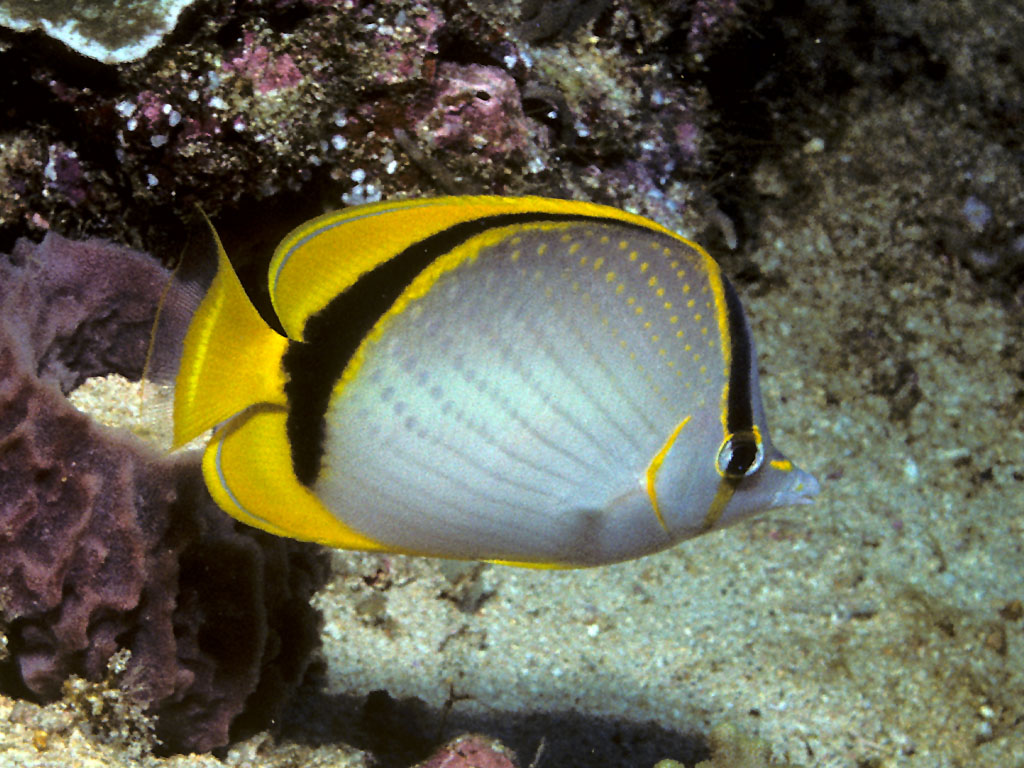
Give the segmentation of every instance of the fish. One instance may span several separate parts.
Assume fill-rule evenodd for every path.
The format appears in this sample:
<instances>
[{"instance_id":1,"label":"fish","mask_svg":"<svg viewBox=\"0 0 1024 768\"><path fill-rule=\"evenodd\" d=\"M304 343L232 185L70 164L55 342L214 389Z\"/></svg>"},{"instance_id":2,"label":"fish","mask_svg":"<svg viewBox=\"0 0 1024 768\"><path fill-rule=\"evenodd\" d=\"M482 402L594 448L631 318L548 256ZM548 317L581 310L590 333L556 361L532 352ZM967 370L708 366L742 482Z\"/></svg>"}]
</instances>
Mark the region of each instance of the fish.
<instances>
[{"instance_id":1,"label":"fish","mask_svg":"<svg viewBox=\"0 0 1024 768\"><path fill-rule=\"evenodd\" d=\"M639 558L771 508L810 503L819 492L817 480L785 458L771 442L761 398L755 347L739 297L713 258L699 245L642 216L596 203L535 197L449 196L372 203L327 213L295 228L277 247L268 267L270 322L253 306L215 232L218 269L185 334L174 390L174 442L176 447L213 430L202 456L202 475L213 499L231 517L273 534L348 549L483 561L539 568L591 567Z\"/></svg>"}]
</instances>

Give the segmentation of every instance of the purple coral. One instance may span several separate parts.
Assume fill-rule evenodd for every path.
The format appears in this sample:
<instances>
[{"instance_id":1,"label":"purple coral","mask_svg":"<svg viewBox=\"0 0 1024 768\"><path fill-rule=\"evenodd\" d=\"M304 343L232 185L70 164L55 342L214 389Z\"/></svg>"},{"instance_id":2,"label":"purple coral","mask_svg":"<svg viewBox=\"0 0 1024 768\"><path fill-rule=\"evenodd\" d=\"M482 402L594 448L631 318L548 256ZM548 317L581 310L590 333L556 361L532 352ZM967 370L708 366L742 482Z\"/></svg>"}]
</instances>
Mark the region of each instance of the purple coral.
<instances>
[{"instance_id":1,"label":"purple coral","mask_svg":"<svg viewBox=\"0 0 1024 768\"><path fill-rule=\"evenodd\" d=\"M475 734L466 734L453 739L436 751L430 758L419 764L416 768L518 768L514 753L499 742L489 737Z\"/></svg>"},{"instance_id":2,"label":"purple coral","mask_svg":"<svg viewBox=\"0 0 1024 768\"><path fill-rule=\"evenodd\" d=\"M166 460L125 435L103 428L72 408L63 395L87 376L111 372L139 376L155 307L169 275L146 255L96 241L76 243L51 234L39 246L20 240L9 258L0 258L0 595L0 616L7 627L11 668L27 695L45 702L57 698L68 675L102 679L110 656L122 647L132 652L120 687L156 717L157 735L168 749L205 751L226 744L230 738L273 717L302 678L318 640L318 617L307 601L325 576L324 561L315 548L273 538L237 525L216 509L203 488L194 459Z\"/></svg>"},{"instance_id":3,"label":"purple coral","mask_svg":"<svg viewBox=\"0 0 1024 768\"><path fill-rule=\"evenodd\" d=\"M531 132L522 109L522 99L515 81L508 73L496 67L479 65L460 65L444 62L438 66L433 98L429 111L415 121L416 132L437 147L494 159L522 159L526 156L529 136Z\"/></svg>"},{"instance_id":4,"label":"purple coral","mask_svg":"<svg viewBox=\"0 0 1024 768\"><path fill-rule=\"evenodd\" d=\"M258 37L252 32L244 32L242 50L222 65L224 72L233 72L249 80L257 91L262 94L295 87L301 82L303 75L288 52L275 56L267 46L259 44Z\"/></svg>"}]
</instances>

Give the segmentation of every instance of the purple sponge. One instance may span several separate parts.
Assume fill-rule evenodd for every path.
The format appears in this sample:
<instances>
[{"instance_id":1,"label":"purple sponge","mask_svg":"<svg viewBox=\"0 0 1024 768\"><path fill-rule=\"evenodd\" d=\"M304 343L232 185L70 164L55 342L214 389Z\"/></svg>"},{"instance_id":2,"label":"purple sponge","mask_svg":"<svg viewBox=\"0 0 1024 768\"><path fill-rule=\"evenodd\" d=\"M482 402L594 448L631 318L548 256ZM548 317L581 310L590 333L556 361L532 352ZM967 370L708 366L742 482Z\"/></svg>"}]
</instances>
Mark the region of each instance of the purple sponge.
<instances>
[{"instance_id":1,"label":"purple sponge","mask_svg":"<svg viewBox=\"0 0 1024 768\"><path fill-rule=\"evenodd\" d=\"M136 380L141 374L156 307L170 275L149 256L99 241L73 242L50 233L41 245L19 240L10 256L0 256L0 615L8 634L7 691L48 702L57 698L68 675L102 680L112 653L124 647L132 653L120 684L125 694L156 716L157 735L169 751L207 751L270 721L301 681L319 643L319 617L308 601L327 576L326 560L318 548L268 536L237 524L217 509L204 490L196 457L167 458L128 435L98 425L70 405L63 395L90 376L116 372Z\"/></svg>"}]
</instances>

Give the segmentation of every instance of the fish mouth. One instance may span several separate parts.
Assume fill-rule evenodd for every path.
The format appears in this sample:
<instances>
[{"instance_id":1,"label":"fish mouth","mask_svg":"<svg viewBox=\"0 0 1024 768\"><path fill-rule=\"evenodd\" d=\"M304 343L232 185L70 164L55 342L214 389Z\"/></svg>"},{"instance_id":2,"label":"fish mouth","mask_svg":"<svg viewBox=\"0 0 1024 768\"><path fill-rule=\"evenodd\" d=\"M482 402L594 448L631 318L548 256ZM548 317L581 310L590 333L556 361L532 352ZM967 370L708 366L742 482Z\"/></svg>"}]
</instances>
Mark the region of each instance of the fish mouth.
<instances>
[{"instance_id":1,"label":"fish mouth","mask_svg":"<svg viewBox=\"0 0 1024 768\"><path fill-rule=\"evenodd\" d=\"M813 503L821 488L817 479L809 473L799 469L794 469L788 487L776 494L774 506L791 506L804 505Z\"/></svg>"}]
</instances>

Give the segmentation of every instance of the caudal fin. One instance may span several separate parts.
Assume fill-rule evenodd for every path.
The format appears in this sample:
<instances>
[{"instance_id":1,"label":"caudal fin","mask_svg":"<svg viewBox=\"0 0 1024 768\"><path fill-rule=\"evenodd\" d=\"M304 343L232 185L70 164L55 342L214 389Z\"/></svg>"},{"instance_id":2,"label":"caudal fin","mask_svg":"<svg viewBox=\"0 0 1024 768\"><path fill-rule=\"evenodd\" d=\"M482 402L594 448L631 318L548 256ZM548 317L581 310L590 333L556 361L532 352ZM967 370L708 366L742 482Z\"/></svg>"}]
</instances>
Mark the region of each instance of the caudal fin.
<instances>
[{"instance_id":1,"label":"caudal fin","mask_svg":"<svg viewBox=\"0 0 1024 768\"><path fill-rule=\"evenodd\" d=\"M217 255L217 273L192 319L182 346L175 386L173 447L178 447L258 402L285 405L284 378L280 362L289 341L270 328L253 306L239 280L212 225L207 220Z\"/></svg>"}]
</instances>

